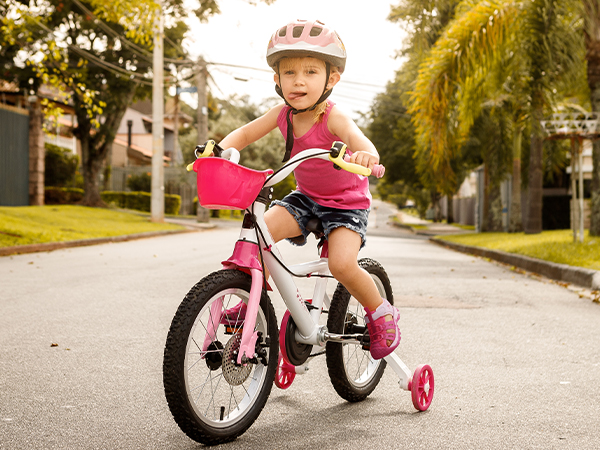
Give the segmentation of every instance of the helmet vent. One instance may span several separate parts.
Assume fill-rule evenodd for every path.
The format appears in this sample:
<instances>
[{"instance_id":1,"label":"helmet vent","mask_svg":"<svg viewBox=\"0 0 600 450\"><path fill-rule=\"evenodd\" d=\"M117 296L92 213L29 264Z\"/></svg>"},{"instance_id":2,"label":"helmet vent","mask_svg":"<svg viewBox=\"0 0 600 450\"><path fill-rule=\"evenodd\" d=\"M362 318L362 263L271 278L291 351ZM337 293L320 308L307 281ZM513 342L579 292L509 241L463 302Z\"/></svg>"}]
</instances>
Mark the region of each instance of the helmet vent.
<instances>
[{"instance_id":1,"label":"helmet vent","mask_svg":"<svg viewBox=\"0 0 600 450\"><path fill-rule=\"evenodd\" d=\"M284 27L279 30L278 35L281 37L285 37L286 35L287 28L285 27Z\"/></svg>"},{"instance_id":2,"label":"helmet vent","mask_svg":"<svg viewBox=\"0 0 600 450\"><path fill-rule=\"evenodd\" d=\"M293 28L293 38L298 38L301 36L304 29L304 27L302 26L297 26Z\"/></svg>"},{"instance_id":3,"label":"helmet vent","mask_svg":"<svg viewBox=\"0 0 600 450\"><path fill-rule=\"evenodd\" d=\"M318 27L313 27L310 32L310 36L313 37L319 36L323 30L322 28Z\"/></svg>"}]
</instances>

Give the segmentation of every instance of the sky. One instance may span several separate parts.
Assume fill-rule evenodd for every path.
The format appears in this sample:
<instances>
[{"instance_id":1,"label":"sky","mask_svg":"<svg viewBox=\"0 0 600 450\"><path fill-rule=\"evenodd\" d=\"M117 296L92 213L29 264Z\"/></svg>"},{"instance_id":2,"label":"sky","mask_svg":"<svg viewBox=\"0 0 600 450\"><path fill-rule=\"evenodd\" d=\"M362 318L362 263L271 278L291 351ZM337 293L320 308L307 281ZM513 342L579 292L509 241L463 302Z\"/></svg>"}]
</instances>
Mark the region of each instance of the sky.
<instances>
[{"instance_id":1,"label":"sky","mask_svg":"<svg viewBox=\"0 0 600 450\"><path fill-rule=\"evenodd\" d=\"M208 63L219 63L207 66L214 81L209 80L211 92L220 99L233 94L248 95L254 103L259 104L269 98L278 97L274 90L273 73L266 63L265 54L270 37L278 28L296 19L318 19L337 31L345 45L348 56L346 69L330 98L355 119L359 116L357 112L367 112L376 94L384 91L386 83L394 78L396 72L401 66L403 60L395 58L397 50L402 48L405 33L400 25L387 21L392 2L383 0L278 0L270 6L258 1L254 6L245 0L220 0L221 14L213 16L206 24L194 23L185 46L193 58L202 55ZM255 70L232 67L226 65L244 66L259 69Z\"/></svg>"}]
</instances>

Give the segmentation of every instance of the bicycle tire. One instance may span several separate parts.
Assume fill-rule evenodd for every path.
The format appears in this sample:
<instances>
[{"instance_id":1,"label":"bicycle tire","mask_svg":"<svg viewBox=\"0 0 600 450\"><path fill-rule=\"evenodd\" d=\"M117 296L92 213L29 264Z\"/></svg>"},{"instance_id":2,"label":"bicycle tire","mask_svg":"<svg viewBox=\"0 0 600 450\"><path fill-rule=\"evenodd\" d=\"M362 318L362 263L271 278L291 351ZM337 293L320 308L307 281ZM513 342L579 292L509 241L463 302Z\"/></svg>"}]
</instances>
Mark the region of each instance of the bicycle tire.
<instances>
[{"instance_id":1,"label":"bicycle tire","mask_svg":"<svg viewBox=\"0 0 600 450\"><path fill-rule=\"evenodd\" d=\"M246 431L258 417L268 399L273 383L278 361L278 333L275 312L266 292L262 292L255 330L261 331L265 345L267 365L260 363L238 366L234 363L236 346L241 339L242 317L234 324L222 324L223 312L242 301L248 302L251 283L251 276L238 270L222 270L206 276L190 290L178 308L169 330L164 352L163 369L163 382L166 399L173 418L183 432L193 440L206 445L216 445L234 440ZM210 330L209 323L215 324L216 330ZM215 320L216 313L221 315Z\"/></svg>"},{"instance_id":2,"label":"bicycle tire","mask_svg":"<svg viewBox=\"0 0 600 450\"><path fill-rule=\"evenodd\" d=\"M361 345L349 343L338 343L329 341L326 345L326 359L330 381L339 396L350 402L358 402L367 398L377 386L386 367L386 363L383 359L374 361L368 350L364 350ZM365 326L363 307L350 294L342 284L339 283L334 293L328 315L327 326L328 330L333 333L346 333L349 329L349 324L355 324ZM393 304L393 295L390 281L383 267L377 261L367 258L358 261L360 267L369 273L375 282L381 296Z\"/></svg>"}]
</instances>

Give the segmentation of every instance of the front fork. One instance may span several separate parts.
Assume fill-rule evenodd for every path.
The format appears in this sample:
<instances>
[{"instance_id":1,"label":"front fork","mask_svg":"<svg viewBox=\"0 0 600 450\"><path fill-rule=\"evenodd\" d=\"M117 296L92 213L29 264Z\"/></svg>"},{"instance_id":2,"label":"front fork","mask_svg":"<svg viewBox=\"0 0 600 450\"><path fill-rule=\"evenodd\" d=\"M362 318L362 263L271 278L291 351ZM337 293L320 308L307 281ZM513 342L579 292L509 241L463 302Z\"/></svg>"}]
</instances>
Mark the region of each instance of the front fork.
<instances>
[{"instance_id":1,"label":"front fork","mask_svg":"<svg viewBox=\"0 0 600 450\"><path fill-rule=\"evenodd\" d=\"M239 364L245 363L250 359L255 357L255 348L258 337L258 333L255 328L261 296L263 279L261 270L254 269L250 269L250 273L252 278L249 298L242 331L242 339L239 348L236 362ZM210 318L204 340L202 349L203 353L207 352L209 345L217 339L217 330L221 322L223 315L223 297L219 297L211 306L210 313ZM224 267L224 269L234 269L231 267Z\"/></svg>"},{"instance_id":2,"label":"front fork","mask_svg":"<svg viewBox=\"0 0 600 450\"><path fill-rule=\"evenodd\" d=\"M256 357L256 343L258 339L258 333L255 328L263 285L263 269L258 257L258 245L255 241L256 233L254 229L243 228L239 239L236 243L232 256L222 263L224 269L241 270L250 274L252 279L250 292L242 330L242 336L236 360L237 364L243 364ZM221 321L223 312L223 298L218 298L211 307L211 319L208 325L203 346L204 352L210 344L216 337L216 330Z\"/></svg>"}]
</instances>

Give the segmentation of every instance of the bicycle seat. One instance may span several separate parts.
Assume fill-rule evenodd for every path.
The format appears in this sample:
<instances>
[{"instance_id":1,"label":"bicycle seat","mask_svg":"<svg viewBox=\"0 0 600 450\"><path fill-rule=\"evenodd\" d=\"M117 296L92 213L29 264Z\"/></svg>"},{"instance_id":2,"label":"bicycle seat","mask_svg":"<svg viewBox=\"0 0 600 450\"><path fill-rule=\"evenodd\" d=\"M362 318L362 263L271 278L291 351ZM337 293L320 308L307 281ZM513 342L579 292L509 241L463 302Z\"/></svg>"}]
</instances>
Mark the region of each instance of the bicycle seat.
<instances>
[{"instance_id":1,"label":"bicycle seat","mask_svg":"<svg viewBox=\"0 0 600 450\"><path fill-rule=\"evenodd\" d=\"M324 235L324 229L322 223L320 219L316 217L313 217L307 222L306 227L307 231L313 233L317 239L321 239ZM289 240L298 245L302 245L305 241L303 234L290 239Z\"/></svg>"}]
</instances>

